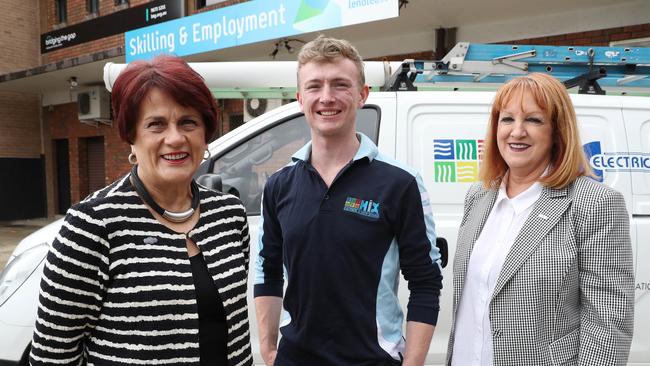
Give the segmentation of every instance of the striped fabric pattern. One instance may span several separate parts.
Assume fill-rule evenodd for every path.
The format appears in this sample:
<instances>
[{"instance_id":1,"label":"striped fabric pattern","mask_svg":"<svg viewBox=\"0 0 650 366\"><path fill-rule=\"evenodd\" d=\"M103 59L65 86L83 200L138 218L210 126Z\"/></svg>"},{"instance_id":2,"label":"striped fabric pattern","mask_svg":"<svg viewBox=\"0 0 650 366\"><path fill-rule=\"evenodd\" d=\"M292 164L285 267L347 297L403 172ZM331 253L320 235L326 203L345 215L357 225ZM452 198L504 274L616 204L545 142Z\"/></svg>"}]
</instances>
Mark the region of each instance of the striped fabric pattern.
<instances>
[{"instance_id":1,"label":"striped fabric pattern","mask_svg":"<svg viewBox=\"0 0 650 366\"><path fill-rule=\"evenodd\" d=\"M185 234L172 231L155 220L132 187L127 176L69 208L65 221L48 254L41 283L38 312L30 359L32 365L120 365L199 365L199 320L190 262L187 252ZM196 226L187 234L201 249L225 308L228 328L228 365L252 365L246 296L249 253L249 235L244 207L236 197L200 187L200 217Z\"/></svg>"}]
</instances>

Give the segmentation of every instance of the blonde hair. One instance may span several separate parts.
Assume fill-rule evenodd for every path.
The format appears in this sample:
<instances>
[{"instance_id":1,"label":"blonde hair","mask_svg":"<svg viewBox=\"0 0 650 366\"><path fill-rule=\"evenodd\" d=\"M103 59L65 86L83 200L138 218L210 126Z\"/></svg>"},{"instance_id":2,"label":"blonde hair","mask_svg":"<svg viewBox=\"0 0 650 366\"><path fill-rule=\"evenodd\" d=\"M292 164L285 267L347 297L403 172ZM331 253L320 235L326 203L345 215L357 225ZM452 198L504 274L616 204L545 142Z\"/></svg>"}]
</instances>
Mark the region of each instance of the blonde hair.
<instances>
[{"instance_id":1,"label":"blonde hair","mask_svg":"<svg viewBox=\"0 0 650 366\"><path fill-rule=\"evenodd\" d=\"M509 168L498 150L496 135L500 112L513 98L523 98L523 93L530 93L537 105L549 116L552 126L552 141L550 165L547 175L539 180L543 185L554 188L561 188L571 183L580 176L594 176L585 156L580 139L574 107L567 91L563 84L553 77L542 73L532 73L514 79L503 85L497 92L491 110L484 150L484 157L480 171L480 179L485 187L495 189L500 183Z\"/></svg>"},{"instance_id":2,"label":"blonde hair","mask_svg":"<svg viewBox=\"0 0 650 366\"><path fill-rule=\"evenodd\" d=\"M359 86L362 87L365 83L365 77L363 59L355 47L349 42L342 39L330 38L320 34L317 38L303 45L298 55L298 75L301 68L306 64L310 62L324 63L327 62L334 62L340 58L345 58L351 60L355 65L359 73ZM298 83L300 82L298 76Z\"/></svg>"}]
</instances>

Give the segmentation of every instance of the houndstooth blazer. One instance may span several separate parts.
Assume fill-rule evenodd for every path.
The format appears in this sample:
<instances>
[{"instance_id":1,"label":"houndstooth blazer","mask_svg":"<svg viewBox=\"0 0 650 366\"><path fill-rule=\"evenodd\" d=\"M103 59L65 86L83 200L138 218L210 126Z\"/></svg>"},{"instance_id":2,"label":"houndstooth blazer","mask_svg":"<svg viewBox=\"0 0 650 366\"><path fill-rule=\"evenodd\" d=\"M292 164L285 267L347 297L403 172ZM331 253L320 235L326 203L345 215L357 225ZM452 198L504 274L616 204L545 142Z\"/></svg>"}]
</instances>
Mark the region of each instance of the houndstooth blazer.
<instances>
[{"instance_id":1,"label":"houndstooth blazer","mask_svg":"<svg viewBox=\"0 0 650 366\"><path fill-rule=\"evenodd\" d=\"M629 230L629 220L623 197L619 192L582 176L563 189L544 188L506 258L489 305L489 314L492 333L494 365L624 365L627 361L633 330L634 292L633 258ZM497 196L496 190L486 190L478 183L471 187L465 198L464 213L459 232L453 270L454 275L453 312L454 323L472 249L488 217ZM464 342L454 338L454 326L452 325L446 364L451 362L454 342Z\"/></svg>"}]
</instances>

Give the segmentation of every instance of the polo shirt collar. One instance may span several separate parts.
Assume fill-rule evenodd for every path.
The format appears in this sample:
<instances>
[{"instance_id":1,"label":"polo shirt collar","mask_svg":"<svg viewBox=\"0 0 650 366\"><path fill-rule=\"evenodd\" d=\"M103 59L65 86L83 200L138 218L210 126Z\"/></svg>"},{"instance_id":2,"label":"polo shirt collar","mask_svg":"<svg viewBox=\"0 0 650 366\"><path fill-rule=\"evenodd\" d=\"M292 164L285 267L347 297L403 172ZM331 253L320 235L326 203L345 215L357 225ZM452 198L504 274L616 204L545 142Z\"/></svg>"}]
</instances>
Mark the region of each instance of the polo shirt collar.
<instances>
[{"instance_id":1,"label":"polo shirt collar","mask_svg":"<svg viewBox=\"0 0 650 366\"><path fill-rule=\"evenodd\" d=\"M357 138L360 142L360 146L352 160L355 161L360 160L366 158L371 162L378 154L378 148L368 137L361 133L357 132L356 134ZM312 148L312 141L307 142L302 148L292 155L292 161L296 162L298 160L306 162L310 160Z\"/></svg>"}]
</instances>

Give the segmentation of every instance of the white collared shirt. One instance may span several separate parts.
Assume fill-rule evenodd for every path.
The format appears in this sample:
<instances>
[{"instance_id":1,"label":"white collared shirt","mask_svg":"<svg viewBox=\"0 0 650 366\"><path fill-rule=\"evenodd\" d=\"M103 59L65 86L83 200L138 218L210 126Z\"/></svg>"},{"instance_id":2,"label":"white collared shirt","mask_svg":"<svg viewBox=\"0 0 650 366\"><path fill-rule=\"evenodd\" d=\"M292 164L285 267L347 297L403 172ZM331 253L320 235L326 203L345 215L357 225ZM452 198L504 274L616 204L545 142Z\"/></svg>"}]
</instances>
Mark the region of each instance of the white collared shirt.
<instances>
[{"instance_id":1,"label":"white collared shirt","mask_svg":"<svg viewBox=\"0 0 650 366\"><path fill-rule=\"evenodd\" d=\"M452 366L493 366L493 356L492 333L489 316L489 306L500 273L504 264L505 259L524 223L542 192L542 185L538 181L513 198L508 198L504 182L500 186L497 198L484 226L473 248L468 265L463 290L459 301L455 324L455 331Z\"/></svg>"}]
</instances>

